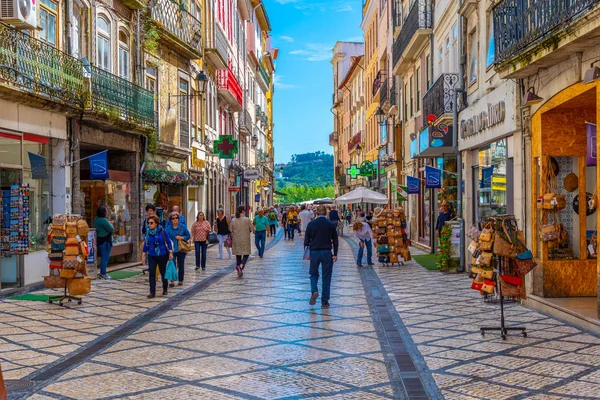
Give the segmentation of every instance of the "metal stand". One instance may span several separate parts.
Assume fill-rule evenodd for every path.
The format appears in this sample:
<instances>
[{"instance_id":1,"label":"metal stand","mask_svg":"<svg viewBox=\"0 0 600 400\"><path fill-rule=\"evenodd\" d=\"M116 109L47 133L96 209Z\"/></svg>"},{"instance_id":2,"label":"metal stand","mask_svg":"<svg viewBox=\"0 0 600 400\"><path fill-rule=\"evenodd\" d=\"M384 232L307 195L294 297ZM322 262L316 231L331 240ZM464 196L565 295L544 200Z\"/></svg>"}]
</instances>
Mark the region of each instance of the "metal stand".
<instances>
[{"instance_id":1,"label":"metal stand","mask_svg":"<svg viewBox=\"0 0 600 400\"><path fill-rule=\"evenodd\" d=\"M48 303L52 304L53 302L57 301L59 302L59 306L64 306L63 302L66 298L67 302L70 302L75 299L80 306L82 303L82 298L80 297L72 296L67 293L68 289L67 287L67 283L68 279L65 279L65 283L64 294L62 295L57 295L49 296Z\"/></svg>"}]
</instances>

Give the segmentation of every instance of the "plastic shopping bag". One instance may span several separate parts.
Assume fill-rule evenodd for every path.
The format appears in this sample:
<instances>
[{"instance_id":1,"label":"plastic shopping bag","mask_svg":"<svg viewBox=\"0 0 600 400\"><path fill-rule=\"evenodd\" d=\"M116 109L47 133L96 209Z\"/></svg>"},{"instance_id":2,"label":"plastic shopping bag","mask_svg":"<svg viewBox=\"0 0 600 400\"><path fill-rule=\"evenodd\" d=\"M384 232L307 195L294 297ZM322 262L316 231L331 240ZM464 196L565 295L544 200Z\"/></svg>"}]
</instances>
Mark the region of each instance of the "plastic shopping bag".
<instances>
[{"instance_id":1,"label":"plastic shopping bag","mask_svg":"<svg viewBox=\"0 0 600 400\"><path fill-rule=\"evenodd\" d=\"M303 259L306 260L310 260L310 252L309 247L306 247L304 250L304 252Z\"/></svg>"},{"instance_id":2,"label":"plastic shopping bag","mask_svg":"<svg viewBox=\"0 0 600 400\"><path fill-rule=\"evenodd\" d=\"M169 260L166 267L166 271L165 276L164 278L170 281L177 281L178 279L178 275L177 270L175 264L173 260Z\"/></svg>"}]
</instances>

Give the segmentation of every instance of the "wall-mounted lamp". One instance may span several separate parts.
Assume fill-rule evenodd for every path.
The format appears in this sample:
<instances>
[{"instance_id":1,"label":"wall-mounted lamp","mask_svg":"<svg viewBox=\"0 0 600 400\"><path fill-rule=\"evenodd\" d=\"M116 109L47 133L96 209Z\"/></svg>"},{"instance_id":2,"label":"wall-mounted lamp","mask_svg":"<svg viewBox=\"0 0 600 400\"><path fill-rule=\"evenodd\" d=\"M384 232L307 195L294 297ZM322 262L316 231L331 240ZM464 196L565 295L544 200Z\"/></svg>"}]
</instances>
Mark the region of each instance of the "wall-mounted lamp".
<instances>
[{"instance_id":1,"label":"wall-mounted lamp","mask_svg":"<svg viewBox=\"0 0 600 400\"><path fill-rule=\"evenodd\" d=\"M536 94L534 88L532 87L531 86L523 97L522 102L522 106L528 106L542 102L544 99Z\"/></svg>"},{"instance_id":2,"label":"wall-mounted lamp","mask_svg":"<svg viewBox=\"0 0 600 400\"><path fill-rule=\"evenodd\" d=\"M386 119L386 115L382 108L380 107L379 106L375 113L376 119L379 125L382 125Z\"/></svg>"},{"instance_id":3,"label":"wall-mounted lamp","mask_svg":"<svg viewBox=\"0 0 600 400\"><path fill-rule=\"evenodd\" d=\"M251 139L251 145L254 150L257 147L258 143L258 137L254 134Z\"/></svg>"},{"instance_id":4,"label":"wall-mounted lamp","mask_svg":"<svg viewBox=\"0 0 600 400\"><path fill-rule=\"evenodd\" d=\"M599 61L600 61L600 59L591 63L590 68L586 70L583 81L584 84L588 84L600 79L600 67L596 66L593 65Z\"/></svg>"},{"instance_id":5,"label":"wall-mounted lamp","mask_svg":"<svg viewBox=\"0 0 600 400\"><path fill-rule=\"evenodd\" d=\"M195 78L198 84L198 92L191 94L185 94L173 95L169 93L169 108L171 108L171 97L178 98L185 98L187 99L196 97L200 97L204 95L206 90L206 86L208 81L208 77L202 69ZM175 105L176 105L180 102L178 101Z\"/></svg>"}]
</instances>

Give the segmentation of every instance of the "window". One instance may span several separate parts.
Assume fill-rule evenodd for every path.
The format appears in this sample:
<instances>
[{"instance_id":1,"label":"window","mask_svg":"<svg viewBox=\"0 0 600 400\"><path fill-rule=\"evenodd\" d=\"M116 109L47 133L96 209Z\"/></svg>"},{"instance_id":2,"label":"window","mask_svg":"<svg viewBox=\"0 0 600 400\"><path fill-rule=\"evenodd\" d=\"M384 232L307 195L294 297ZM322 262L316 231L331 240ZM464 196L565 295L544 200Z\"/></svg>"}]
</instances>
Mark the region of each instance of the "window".
<instances>
[{"instance_id":1,"label":"window","mask_svg":"<svg viewBox=\"0 0 600 400\"><path fill-rule=\"evenodd\" d=\"M489 68L494 63L495 59L495 43L494 38L493 19L489 17L488 32L488 45L486 61L486 68Z\"/></svg>"},{"instance_id":2,"label":"window","mask_svg":"<svg viewBox=\"0 0 600 400\"><path fill-rule=\"evenodd\" d=\"M476 33L477 33L475 29L469 36L470 53L469 55L470 59L469 64L469 83L474 83L477 79L477 73L478 63L477 58L478 54L478 45Z\"/></svg>"},{"instance_id":3,"label":"window","mask_svg":"<svg viewBox=\"0 0 600 400\"><path fill-rule=\"evenodd\" d=\"M130 76L130 63L129 40L129 36L125 32L121 31L119 34L119 76L129 80Z\"/></svg>"},{"instance_id":4,"label":"window","mask_svg":"<svg viewBox=\"0 0 600 400\"><path fill-rule=\"evenodd\" d=\"M413 116L414 114L414 93L413 76L411 76L409 81L410 85L409 89L410 103L409 107L410 109L410 114L408 115Z\"/></svg>"},{"instance_id":5,"label":"window","mask_svg":"<svg viewBox=\"0 0 600 400\"><path fill-rule=\"evenodd\" d=\"M97 44L97 63L98 67L102 69L111 72L111 58L110 56L111 50L110 40L111 42L110 29L110 25L107 19L106 20L103 16L99 16L97 22L98 37Z\"/></svg>"},{"instance_id":6,"label":"window","mask_svg":"<svg viewBox=\"0 0 600 400\"><path fill-rule=\"evenodd\" d=\"M146 70L146 89L152 92L154 101L154 126L158 134L159 132L159 112L158 77L158 72L155 66L147 65Z\"/></svg>"},{"instance_id":7,"label":"window","mask_svg":"<svg viewBox=\"0 0 600 400\"><path fill-rule=\"evenodd\" d=\"M419 66L416 71L416 113L420 111L421 104L420 106L421 100L420 79L420 75L421 71Z\"/></svg>"},{"instance_id":8,"label":"window","mask_svg":"<svg viewBox=\"0 0 600 400\"><path fill-rule=\"evenodd\" d=\"M58 7L57 3L51 0L41 0L40 5L39 21L40 29L40 39L55 47L57 43L57 21Z\"/></svg>"},{"instance_id":9,"label":"window","mask_svg":"<svg viewBox=\"0 0 600 400\"><path fill-rule=\"evenodd\" d=\"M179 103L179 118L182 120L187 121L189 116L188 111L188 99L185 97L181 97L181 101ZM188 93L188 82L182 79L180 79L179 86L179 94L182 95L187 95Z\"/></svg>"},{"instance_id":10,"label":"window","mask_svg":"<svg viewBox=\"0 0 600 400\"><path fill-rule=\"evenodd\" d=\"M450 73L450 38L448 35L445 40L444 60L444 72L448 73L449 71Z\"/></svg>"},{"instance_id":11,"label":"window","mask_svg":"<svg viewBox=\"0 0 600 400\"><path fill-rule=\"evenodd\" d=\"M443 68L443 64L444 56L443 47L439 47L439 61L438 59L439 67L439 74L440 74L444 73Z\"/></svg>"},{"instance_id":12,"label":"window","mask_svg":"<svg viewBox=\"0 0 600 400\"><path fill-rule=\"evenodd\" d=\"M450 65L452 70L448 72L454 71L458 71L458 26L456 23L453 27L452 34L452 40L451 47L452 45L451 54L451 60Z\"/></svg>"}]
</instances>

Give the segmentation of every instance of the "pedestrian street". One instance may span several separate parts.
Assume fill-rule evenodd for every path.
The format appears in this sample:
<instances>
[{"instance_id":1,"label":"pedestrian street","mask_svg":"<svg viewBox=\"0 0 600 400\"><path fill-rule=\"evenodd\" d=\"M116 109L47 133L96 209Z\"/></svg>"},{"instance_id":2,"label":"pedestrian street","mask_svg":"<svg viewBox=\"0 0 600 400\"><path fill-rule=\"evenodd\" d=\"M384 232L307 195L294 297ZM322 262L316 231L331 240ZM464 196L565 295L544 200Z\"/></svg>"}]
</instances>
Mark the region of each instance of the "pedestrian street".
<instances>
[{"instance_id":1,"label":"pedestrian street","mask_svg":"<svg viewBox=\"0 0 600 400\"><path fill-rule=\"evenodd\" d=\"M209 249L208 271L195 273L193 256L187 258L186 284L152 300L146 299L147 283L142 275L118 281L98 281L82 305L68 304L66 308L39 302L5 300L0 303L3 326L0 359L6 378L30 381L33 387L9 394L10 399L285 399L314 398L343 399L595 399L600 391L600 338L514 303L506 307L507 323L527 326L528 338L512 333L504 342L493 331L481 337L478 326L498 324L498 304L484 304L478 292L469 289L469 278L463 274L448 275L426 270L412 261L403 266L356 268L355 259L357 245L353 238L340 238L339 260L334 266L330 308L321 308L320 301L310 307L309 261L303 261L303 236L285 242L280 231L277 239L268 239L264 259L252 256L240 280L229 260L216 260L216 248Z\"/></svg>"}]
</instances>

